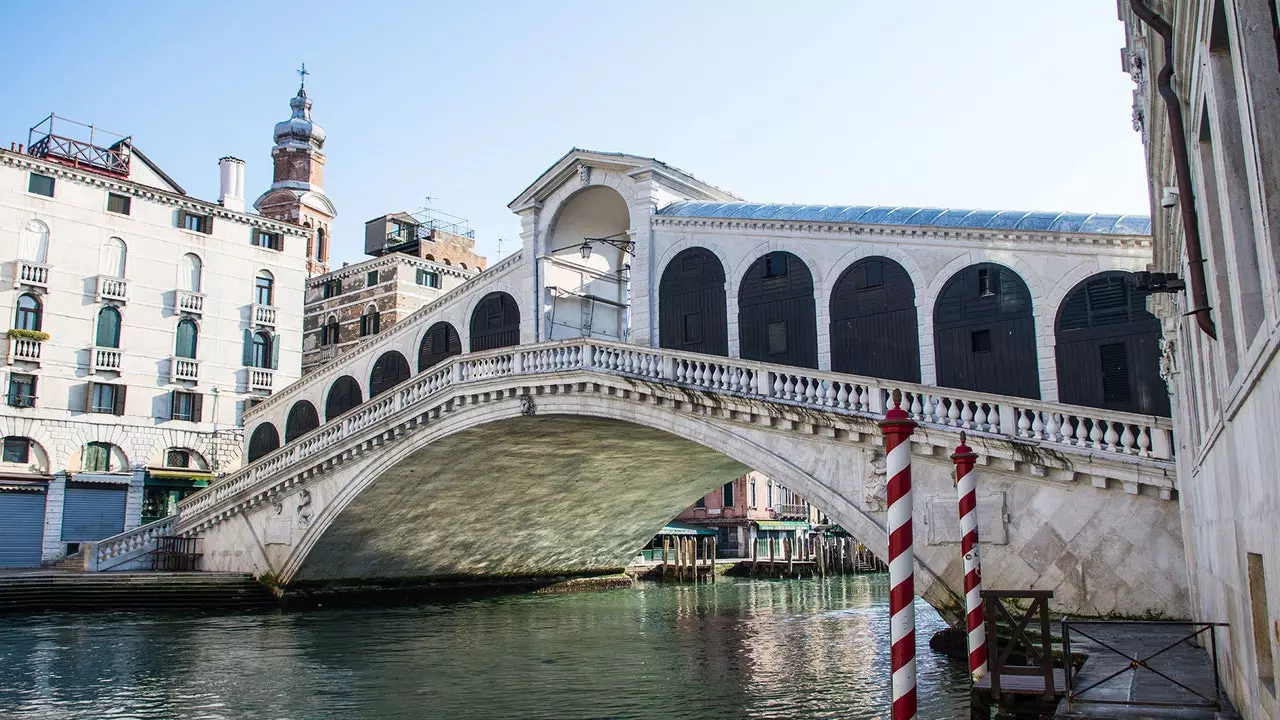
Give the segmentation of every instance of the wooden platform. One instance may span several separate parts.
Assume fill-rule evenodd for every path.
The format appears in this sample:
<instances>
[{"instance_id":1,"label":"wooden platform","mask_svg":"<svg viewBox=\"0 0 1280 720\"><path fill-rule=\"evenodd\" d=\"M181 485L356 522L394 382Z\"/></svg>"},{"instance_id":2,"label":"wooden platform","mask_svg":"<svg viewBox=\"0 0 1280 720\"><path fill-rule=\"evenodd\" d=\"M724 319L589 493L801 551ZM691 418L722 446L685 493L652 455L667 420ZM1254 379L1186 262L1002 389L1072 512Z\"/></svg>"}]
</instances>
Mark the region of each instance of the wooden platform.
<instances>
[{"instance_id":1,"label":"wooden platform","mask_svg":"<svg viewBox=\"0 0 1280 720\"><path fill-rule=\"evenodd\" d=\"M1043 695L1045 690L1045 680L1043 675L1016 675L1002 674L1000 678L1000 692L1011 694ZM1052 671L1053 695L1064 695L1066 690L1065 675L1063 670L1055 667ZM991 675L989 673L974 684L975 689L988 691L992 689Z\"/></svg>"}]
</instances>

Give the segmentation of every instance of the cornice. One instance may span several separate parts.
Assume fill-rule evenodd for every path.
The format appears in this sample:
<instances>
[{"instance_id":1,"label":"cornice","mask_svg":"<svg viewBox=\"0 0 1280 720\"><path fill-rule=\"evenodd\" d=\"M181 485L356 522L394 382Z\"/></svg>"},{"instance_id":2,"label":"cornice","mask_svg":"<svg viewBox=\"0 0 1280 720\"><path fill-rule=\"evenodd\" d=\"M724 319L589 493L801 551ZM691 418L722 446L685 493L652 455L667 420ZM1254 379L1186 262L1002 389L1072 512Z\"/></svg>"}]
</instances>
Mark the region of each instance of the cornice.
<instances>
[{"instance_id":1,"label":"cornice","mask_svg":"<svg viewBox=\"0 0 1280 720\"><path fill-rule=\"evenodd\" d=\"M375 258L342 268L307 280L307 288L319 287L329 280L353 277L373 269L399 265L406 265L417 268L428 269L465 280L477 276L481 271L474 272L399 253L393 253L386 256Z\"/></svg>"}]
</instances>

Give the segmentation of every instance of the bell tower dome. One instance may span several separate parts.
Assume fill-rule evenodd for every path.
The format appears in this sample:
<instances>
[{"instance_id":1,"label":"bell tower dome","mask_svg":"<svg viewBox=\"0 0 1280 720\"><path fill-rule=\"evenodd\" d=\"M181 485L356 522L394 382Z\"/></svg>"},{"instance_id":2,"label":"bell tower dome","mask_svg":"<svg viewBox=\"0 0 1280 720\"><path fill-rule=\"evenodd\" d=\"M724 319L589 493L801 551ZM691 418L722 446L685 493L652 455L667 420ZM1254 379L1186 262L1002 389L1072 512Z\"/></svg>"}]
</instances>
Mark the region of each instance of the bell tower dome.
<instances>
[{"instance_id":1,"label":"bell tower dome","mask_svg":"<svg viewBox=\"0 0 1280 720\"><path fill-rule=\"evenodd\" d=\"M271 153L273 161L273 181L271 187L254 202L254 207L264 216L313 228L315 235L308 243L306 256L309 276L328 272L329 243L329 227L336 214L336 209L323 190L323 170L326 158L323 150L327 133L311 119L312 102L305 89L305 77L310 74L304 64L299 71L302 81L296 95L290 101L291 117L275 125L273 147Z\"/></svg>"}]
</instances>

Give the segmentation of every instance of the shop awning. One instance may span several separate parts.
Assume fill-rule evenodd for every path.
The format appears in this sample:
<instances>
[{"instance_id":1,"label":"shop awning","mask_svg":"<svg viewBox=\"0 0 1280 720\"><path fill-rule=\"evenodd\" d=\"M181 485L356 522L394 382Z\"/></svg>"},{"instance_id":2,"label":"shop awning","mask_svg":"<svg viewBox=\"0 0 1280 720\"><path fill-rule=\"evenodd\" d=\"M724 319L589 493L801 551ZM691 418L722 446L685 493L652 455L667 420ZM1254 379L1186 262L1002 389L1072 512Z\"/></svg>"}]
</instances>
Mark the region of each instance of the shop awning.
<instances>
[{"instance_id":1,"label":"shop awning","mask_svg":"<svg viewBox=\"0 0 1280 720\"><path fill-rule=\"evenodd\" d=\"M213 472L195 469L181 468L148 468L147 473L149 478L164 480L179 480L203 482L207 484L213 477Z\"/></svg>"},{"instance_id":2,"label":"shop awning","mask_svg":"<svg viewBox=\"0 0 1280 720\"><path fill-rule=\"evenodd\" d=\"M100 473L82 472L72 474L69 478L70 482L77 483L109 484L118 485L129 485L133 476L130 474L118 474Z\"/></svg>"},{"instance_id":3,"label":"shop awning","mask_svg":"<svg viewBox=\"0 0 1280 720\"><path fill-rule=\"evenodd\" d=\"M24 480L18 480L7 477L0 477L0 491L13 492L44 492L47 487L48 478Z\"/></svg>"},{"instance_id":4,"label":"shop awning","mask_svg":"<svg viewBox=\"0 0 1280 720\"><path fill-rule=\"evenodd\" d=\"M760 530L781 531L809 530L809 523L802 521L786 521L758 520L754 522Z\"/></svg>"},{"instance_id":5,"label":"shop awning","mask_svg":"<svg viewBox=\"0 0 1280 720\"><path fill-rule=\"evenodd\" d=\"M658 535L703 536L714 536L718 535L717 531L703 527L685 523L673 522L667 524L657 533Z\"/></svg>"}]
</instances>

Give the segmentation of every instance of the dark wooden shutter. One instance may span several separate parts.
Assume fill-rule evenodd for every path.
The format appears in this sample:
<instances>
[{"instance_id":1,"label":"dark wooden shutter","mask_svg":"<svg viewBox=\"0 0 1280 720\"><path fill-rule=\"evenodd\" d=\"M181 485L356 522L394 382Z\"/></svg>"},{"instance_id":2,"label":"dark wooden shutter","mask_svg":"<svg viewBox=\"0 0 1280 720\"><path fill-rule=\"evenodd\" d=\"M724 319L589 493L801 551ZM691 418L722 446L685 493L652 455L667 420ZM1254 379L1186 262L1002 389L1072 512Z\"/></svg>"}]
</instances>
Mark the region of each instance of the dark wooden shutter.
<instances>
[{"instance_id":1,"label":"dark wooden shutter","mask_svg":"<svg viewBox=\"0 0 1280 720\"><path fill-rule=\"evenodd\" d=\"M32 375L31 378L31 397L30 399L31 405L33 408L38 397L38 376Z\"/></svg>"},{"instance_id":2,"label":"dark wooden shutter","mask_svg":"<svg viewBox=\"0 0 1280 720\"><path fill-rule=\"evenodd\" d=\"M92 409L92 402L94 391L94 387L95 383L89 381L85 386L86 390L84 400L83 411L88 414Z\"/></svg>"},{"instance_id":3,"label":"dark wooden shutter","mask_svg":"<svg viewBox=\"0 0 1280 720\"><path fill-rule=\"evenodd\" d=\"M170 391L170 420L177 419L176 414L178 395L178 391Z\"/></svg>"},{"instance_id":4,"label":"dark wooden shutter","mask_svg":"<svg viewBox=\"0 0 1280 720\"><path fill-rule=\"evenodd\" d=\"M115 386L114 410L114 414L118 416L123 416L125 413L125 405L127 386L122 384Z\"/></svg>"},{"instance_id":5,"label":"dark wooden shutter","mask_svg":"<svg viewBox=\"0 0 1280 720\"><path fill-rule=\"evenodd\" d=\"M284 250L284 241L285 237L282 231L275 235L275 249L281 252L285 251Z\"/></svg>"},{"instance_id":6,"label":"dark wooden shutter","mask_svg":"<svg viewBox=\"0 0 1280 720\"><path fill-rule=\"evenodd\" d=\"M273 334L271 337L271 341L270 354L271 352L270 363L271 369L278 369L280 338L280 334Z\"/></svg>"},{"instance_id":7,"label":"dark wooden shutter","mask_svg":"<svg viewBox=\"0 0 1280 720\"><path fill-rule=\"evenodd\" d=\"M192 422L203 422L203 401L203 395L199 393L194 393L192 399Z\"/></svg>"},{"instance_id":8,"label":"dark wooden shutter","mask_svg":"<svg viewBox=\"0 0 1280 720\"><path fill-rule=\"evenodd\" d=\"M181 228L185 228L185 221L187 216L187 212L183 209L179 209L177 213L177 227Z\"/></svg>"},{"instance_id":9,"label":"dark wooden shutter","mask_svg":"<svg viewBox=\"0 0 1280 720\"><path fill-rule=\"evenodd\" d=\"M253 332L246 328L243 332L242 364L247 367L252 366L253 358Z\"/></svg>"},{"instance_id":10,"label":"dark wooden shutter","mask_svg":"<svg viewBox=\"0 0 1280 720\"><path fill-rule=\"evenodd\" d=\"M214 219L212 215L207 215L203 217L202 225L201 223L202 231L206 234L212 234L213 222Z\"/></svg>"},{"instance_id":11,"label":"dark wooden shutter","mask_svg":"<svg viewBox=\"0 0 1280 720\"><path fill-rule=\"evenodd\" d=\"M372 333L377 334L380 330L380 312L375 311L373 315L373 323Z\"/></svg>"},{"instance_id":12,"label":"dark wooden shutter","mask_svg":"<svg viewBox=\"0 0 1280 720\"><path fill-rule=\"evenodd\" d=\"M1104 402L1113 403L1129 403L1131 399L1127 352L1126 346L1123 342L1106 344L1100 346Z\"/></svg>"}]
</instances>

